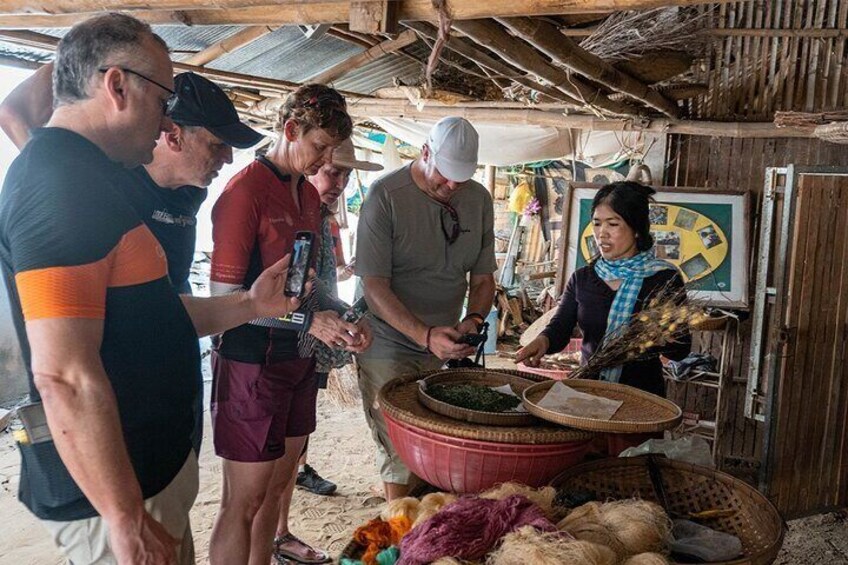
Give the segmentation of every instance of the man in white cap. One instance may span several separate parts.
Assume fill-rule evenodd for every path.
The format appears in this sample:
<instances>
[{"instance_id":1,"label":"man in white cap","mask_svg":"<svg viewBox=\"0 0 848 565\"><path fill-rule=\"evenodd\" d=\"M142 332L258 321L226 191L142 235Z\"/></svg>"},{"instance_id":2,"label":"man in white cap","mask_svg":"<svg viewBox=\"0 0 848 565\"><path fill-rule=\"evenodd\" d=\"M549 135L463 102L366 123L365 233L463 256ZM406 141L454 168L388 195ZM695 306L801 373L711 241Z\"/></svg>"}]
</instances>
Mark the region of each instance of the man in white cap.
<instances>
[{"instance_id":1,"label":"man in white cap","mask_svg":"<svg viewBox=\"0 0 848 565\"><path fill-rule=\"evenodd\" d=\"M471 179L477 167L478 133L466 119L449 117L441 120L432 128L419 158L410 164L379 179L371 186L362 207L357 232L356 274L362 277L365 297L373 315L374 340L370 349L358 356L360 385L366 417L378 448L378 463L387 501L406 496L410 473L399 459L386 431L385 423L376 404L377 393L382 385L401 374L437 369L447 360L464 358L474 353L475 348L460 341L464 334L477 333L492 305L495 287L493 273L495 269L492 198L484 187ZM467 315L460 317L467 296Z\"/></svg>"}]
</instances>

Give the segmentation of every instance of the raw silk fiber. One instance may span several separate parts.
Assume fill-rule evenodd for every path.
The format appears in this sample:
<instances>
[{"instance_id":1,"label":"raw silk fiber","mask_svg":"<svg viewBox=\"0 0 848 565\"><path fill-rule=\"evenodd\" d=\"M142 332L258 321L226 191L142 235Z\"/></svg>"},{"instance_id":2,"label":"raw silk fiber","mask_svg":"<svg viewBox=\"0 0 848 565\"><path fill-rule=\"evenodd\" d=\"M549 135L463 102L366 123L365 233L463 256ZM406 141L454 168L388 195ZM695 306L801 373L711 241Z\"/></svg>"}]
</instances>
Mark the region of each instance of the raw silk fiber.
<instances>
[{"instance_id":1,"label":"raw silk fiber","mask_svg":"<svg viewBox=\"0 0 848 565\"><path fill-rule=\"evenodd\" d=\"M544 532L556 531L556 527L545 516L543 511L523 495L513 495L500 500L494 500L474 498L462 498L444 508L437 514L411 531L401 542L401 557L397 565L425 565L447 556L473 561L482 559L498 542L505 535L527 525Z\"/></svg>"}]
</instances>

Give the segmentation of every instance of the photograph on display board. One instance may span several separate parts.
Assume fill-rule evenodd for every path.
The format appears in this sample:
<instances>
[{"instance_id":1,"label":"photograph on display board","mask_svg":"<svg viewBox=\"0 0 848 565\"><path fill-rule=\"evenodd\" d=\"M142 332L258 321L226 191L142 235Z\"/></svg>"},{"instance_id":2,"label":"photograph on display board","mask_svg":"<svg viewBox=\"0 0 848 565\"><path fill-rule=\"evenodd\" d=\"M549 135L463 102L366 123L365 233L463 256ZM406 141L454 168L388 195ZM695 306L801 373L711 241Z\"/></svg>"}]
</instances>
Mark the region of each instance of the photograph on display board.
<instances>
[{"instance_id":1,"label":"photograph on display board","mask_svg":"<svg viewBox=\"0 0 848 565\"><path fill-rule=\"evenodd\" d=\"M747 211L748 199L746 193L709 191L696 188L674 188L658 187L650 212L656 257L665 260L679 268L693 300L719 306L745 308L748 304L748 270ZM564 273L565 280L578 268L585 266L598 254L591 218L592 199L600 186L586 183L571 183L570 190L569 218L563 220L563 225L567 227L567 249Z\"/></svg>"},{"instance_id":2,"label":"photograph on display board","mask_svg":"<svg viewBox=\"0 0 848 565\"><path fill-rule=\"evenodd\" d=\"M649 218L651 226L664 226L668 224L668 207L666 206L654 204L649 207Z\"/></svg>"}]
</instances>

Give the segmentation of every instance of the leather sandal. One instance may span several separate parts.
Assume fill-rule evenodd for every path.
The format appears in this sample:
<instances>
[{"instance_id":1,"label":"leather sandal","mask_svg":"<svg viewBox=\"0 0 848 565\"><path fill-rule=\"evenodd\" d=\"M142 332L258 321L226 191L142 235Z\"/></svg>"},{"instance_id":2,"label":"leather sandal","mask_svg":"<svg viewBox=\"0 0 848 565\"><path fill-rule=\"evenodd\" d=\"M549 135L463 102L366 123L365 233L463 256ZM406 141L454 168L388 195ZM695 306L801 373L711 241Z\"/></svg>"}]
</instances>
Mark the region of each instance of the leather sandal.
<instances>
[{"instance_id":1,"label":"leather sandal","mask_svg":"<svg viewBox=\"0 0 848 565\"><path fill-rule=\"evenodd\" d=\"M275 549L274 556L307 565L318 565L328 563L332 561L332 559L327 552L314 548L290 533L281 536L275 537L274 542ZM294 552L291 547L286 548L287 544L289 546L293 545L297 546L299 553Z\"/></svg>"}]
</instances>

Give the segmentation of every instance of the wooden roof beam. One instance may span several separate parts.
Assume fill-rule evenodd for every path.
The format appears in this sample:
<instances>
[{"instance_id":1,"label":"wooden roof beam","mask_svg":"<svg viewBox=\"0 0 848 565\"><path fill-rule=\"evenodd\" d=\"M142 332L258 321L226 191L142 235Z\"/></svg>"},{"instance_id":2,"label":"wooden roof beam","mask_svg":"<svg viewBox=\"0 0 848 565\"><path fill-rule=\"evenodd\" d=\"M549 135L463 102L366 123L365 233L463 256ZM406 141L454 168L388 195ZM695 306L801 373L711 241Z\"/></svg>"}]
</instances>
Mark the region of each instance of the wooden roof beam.
<instances>
[{"instance_id":1,"label":"wooden roof beam","mask_svg":"<svg viewBox=\"0 0 848 565\"><path fill-rule=\"evenodd\" d=\"M519 71L496 59L467 39L456 37L451 37L444 47L470 60L494 73L525 87L535 90L549 98L557 101L566 102L576 107L580 107L580 102L551 87L540 84ZM437 37L437 29L427 22L415 22L405 21L403 25L434 41ZM502 87L502 83L497 85Z\"/></svg>"},{"instance_id":2,"label":"wooden roof beam","mask_svg":"<svg viewBox=\"0 0 848 565\"><path fill-rule=\"evenodd\" d=\"M557 33L558 27L540 19L520 18L501 18L497 20L519 38L527 42L557 63L611 89L625 94L649 106L671 118L678 118L679 110L677 104L665 98L642 82L619 70L599 57L585 50L572 40Z\"/></svg>"},{"instance_id":3,"label":"wooden roof beam","mask_svg":"<svg viewBox=\"0 0 848 565\"><path fill-rule=\"evenodd\" d=\"M405 30L395 39L385 41L360 53L309 79L305 82L327 84L353 70L361 67L379 58L408 46L418 41L418 36L413 30Z\"/></svg>"},{"instance_id":4,"label":"wooden roof beam","mask_svg":"<svg viewBox=\"0 0 848 565\"><path fill-rule=\"evenodd\" d=\"M585 83L579 78L551 65L533 48L509 35L502 27L490 20L453 21L453 27L467 36L479 45L484 46L514 66L531 73L552 84L556 89L581 102L583 106L600 109L612 114L629 115L634 113L634 108L626 104L610 100L605 93Z\"/></svg>"},{"instance_id":5,"label":"wooden roof beam","mask_svg":"<svg viewBox=\"0 0 848 565\"><path fill-rule=\"evenodd\" d=\"M210 62L253 42L275 31L278 27L264 26L250 26L219 42L193 55L184 61L184 63L193 65L202 66L206 65Z\"/></svg>"},{"instance_id":6,"label":"wooden roof beam","mask_svg":"<svg viewBox=\"0 0 848 565\"><path fill-rule=\"evenodd\" d=\"M281 25L337 23L350 21L351 1L336 0L158 0L154 3L149 0L0 0L0 28L30 29L42 27L59 28L69 27L89 17L94 13L106 11L126 11L149 23L163 25ZM617 0L488 0L451 2L453 20L476 19L494 17L535 16L592 13L619 10L640 10L665 6L689 6L706 4L729 3L735 0ZM438 16L430 0L391 0L397 4L397 20L438 21Z\"/></svg>"},{"instance_id":7,"label":"wooden roof beam","mask_svg":"<svg viewBox=\"0 0 848 565\"><path fill-rule=\"evenodd\" d=\"M371 34L383 33L393 35L398 33L397 10L399 2L392 0L358 0L350 2L350 31Z\"/></svg>"}]
</instances>

